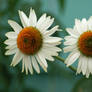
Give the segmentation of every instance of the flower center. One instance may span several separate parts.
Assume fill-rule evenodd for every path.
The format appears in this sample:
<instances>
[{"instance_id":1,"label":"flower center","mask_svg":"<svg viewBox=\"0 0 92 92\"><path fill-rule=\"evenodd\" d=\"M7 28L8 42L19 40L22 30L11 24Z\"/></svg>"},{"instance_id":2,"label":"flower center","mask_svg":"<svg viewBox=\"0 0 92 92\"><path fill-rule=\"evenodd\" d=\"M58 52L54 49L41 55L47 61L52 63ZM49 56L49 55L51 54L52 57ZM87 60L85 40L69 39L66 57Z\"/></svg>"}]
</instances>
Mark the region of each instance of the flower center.
<instances>
[{"instance_id":1,"label":"flower center","mask_svg":"<svg viewBox=\"0 0 92 92\"><path fill-rule=\"evenodd\" d=\"M78 45L79 49L83 54L87 56L92 57L92 31L86 31L88 32L84 32L80 37L78 41Z\"/></svg>"},{"instance_id":2,"label":"flower center","mask_svg":"<svg viewBox=\"0 0 92 92\"><path fill-rule=\"evenodd\" d=\"M18 34L17 43L18 48L25 54L29 54L27 55L31 54L32 55L38 52L42 46L43 40L42 41L42 36L38 29L37 29L34 27L27 27L23 29L22 29L20 33Z\"/></svg>"}]
</instances>

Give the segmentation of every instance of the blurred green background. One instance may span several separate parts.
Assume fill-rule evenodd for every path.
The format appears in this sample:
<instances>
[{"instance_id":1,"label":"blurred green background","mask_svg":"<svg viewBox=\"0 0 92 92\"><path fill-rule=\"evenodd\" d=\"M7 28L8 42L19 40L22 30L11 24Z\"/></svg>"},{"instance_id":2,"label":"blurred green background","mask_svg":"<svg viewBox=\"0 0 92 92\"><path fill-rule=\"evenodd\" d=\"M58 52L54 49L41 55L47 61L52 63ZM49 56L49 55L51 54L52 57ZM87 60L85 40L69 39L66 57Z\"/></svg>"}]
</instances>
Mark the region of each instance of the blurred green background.
<instances>
[{"instance_id":1,"label":"blurred green background","mask_svg":"<svg viewBox=\"0 0 92 92\"><path fill-rule=\"evenodd\" d=\"M45 73L41 68L41 74L38 75L35 71L34 75L25 75L25 73L21 73L21 63L19 64L14 68L9 66L12 60L13 56L6 56L4 55L5 51L5 46L3 43L7 38L5 37L5 33L12 30L10 26L8 25L7 20L10 19L14 20L20 24L21 24L19 19L18 10L22 10L23 11L28 15L31 7L35 10L38 17L38 18L44 13L49 13L47 14L55 18L55 23L52 25L54 25L58 24L63 30L63 32L58 32L55 34L54 35L63 37L67 34L65 30L66 27L73 27L74 23L74 19L77 18L81 19L85 17L88 19L92 14L92 0L0 0L0 92L92 92L92 77L91 77L88 79L87 79L81 75L76 76L74 72L67 68L65 66L62 62L56 60L54 63L48 61L48 65L49 65L48 69L48 73ZM60 53L61 56L65 58L66 58L67 54ZM61 45L61 49L63 46L64 45Z\"/></svg>"}]
</instances>

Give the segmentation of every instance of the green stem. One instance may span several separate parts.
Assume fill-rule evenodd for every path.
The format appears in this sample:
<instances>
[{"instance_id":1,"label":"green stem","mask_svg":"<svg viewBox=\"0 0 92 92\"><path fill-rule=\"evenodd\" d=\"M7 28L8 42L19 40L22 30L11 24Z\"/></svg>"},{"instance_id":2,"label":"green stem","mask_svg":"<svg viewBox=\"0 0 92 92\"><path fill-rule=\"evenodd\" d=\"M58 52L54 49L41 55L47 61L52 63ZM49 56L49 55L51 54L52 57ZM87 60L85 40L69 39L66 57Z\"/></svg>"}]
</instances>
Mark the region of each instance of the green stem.
<instances>
[{"instance_id":1,"label":"green stem","mask_svg":"<svg viewBox=\"0 0 92 92\"><path fill-rule=\"evenodd\" d=\"M63 62L63 64L65 60L61 57L57 56L55 58ZM74 72L76 72L76 70L73 66L69 66L70 69Z\"/></svg>"}]
</instances>

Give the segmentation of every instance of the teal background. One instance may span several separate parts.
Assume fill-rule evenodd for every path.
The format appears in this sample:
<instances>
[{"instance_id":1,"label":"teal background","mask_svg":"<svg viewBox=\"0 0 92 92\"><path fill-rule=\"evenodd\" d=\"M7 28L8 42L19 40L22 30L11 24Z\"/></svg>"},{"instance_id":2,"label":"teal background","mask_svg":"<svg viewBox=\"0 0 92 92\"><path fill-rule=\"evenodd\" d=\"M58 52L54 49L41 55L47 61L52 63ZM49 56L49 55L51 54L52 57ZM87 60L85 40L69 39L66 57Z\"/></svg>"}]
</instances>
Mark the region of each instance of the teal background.
<instances>
[{"instance_id":1,"label":"teal background","mask_svg":"<svg viewBox=\"0 0 92 92\"><path fill-rule=\"evenodd\" d=\"M0 92L92 92L92 79L91 75L89 79L87 79L83 76L81 74L76 76L76 74L68 68L61 62L57 60L54 61L56 62L49 62L48 60L48 73L45 73L41 68L41 74L38 75L35 71L34 75L25 75L25 73L21 73L21 63L20 63L15 67L14 68L9 66L12 60L13 56L5 56L4 54L6 50L5 49L6 44L5 46L3 43L7 38L5 37L5 33L10 31L12 30L10 26L8 25L7 20L10 19L14 20L20 24L21 24L19 19L18 10L22 10L23 11L28 15L31 7L34 8L38 17L39 18L43 13L47 13L49 15L53 17L55 17L55 22L53 25L59 24L58 25L63 29L63 32L57 32L53 35L63 37L67 34L65 30L66 27L73 27L75 18L80 18L78 19L86 18L88 19L91 15L92 17L92 0L0 0ZM60 55L61 56L65 58L68 55L61 52ZM59 46L62 48L63 46L64 45Z\"/></svg>"}]
</instances>

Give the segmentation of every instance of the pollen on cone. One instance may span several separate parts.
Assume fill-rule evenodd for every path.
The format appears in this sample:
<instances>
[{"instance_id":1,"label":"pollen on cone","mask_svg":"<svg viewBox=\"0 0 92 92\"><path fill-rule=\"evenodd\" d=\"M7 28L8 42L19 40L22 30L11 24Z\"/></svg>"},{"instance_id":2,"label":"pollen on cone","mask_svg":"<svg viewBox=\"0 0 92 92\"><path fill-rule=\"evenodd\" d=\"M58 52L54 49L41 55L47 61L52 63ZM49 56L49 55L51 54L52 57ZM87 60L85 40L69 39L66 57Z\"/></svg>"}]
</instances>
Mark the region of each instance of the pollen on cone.
<instances>
[{"instance_id":1,"label":"pollen on cone","mask_svg":"<svg viewBox=\"0 0 92 92\"><path fill-rule=\"evenodd\" d=\"M78 45L79 49L84 55L88 56L92 56L92 32L90 31L86 31L88 32L84 32L80 37L78 41Z\"/></svg>"},{"instance_id":2,"label":"pollen on cone","mask_svg":"<svg viewBox=\"0 0 92 92\"><path fill-rule=\"evenodd\" d=\"M17 41L17 45L20 50L21 51L25 54L32 54L32 55L38 52L42 45L42 36L38 29L37 29L33 27L27 27L23 29L22 29L18 36Z\"/></svg>"}]
</instances>

